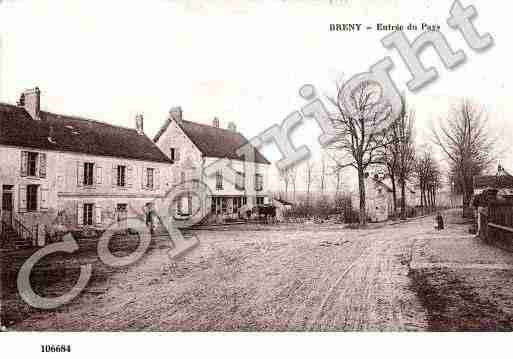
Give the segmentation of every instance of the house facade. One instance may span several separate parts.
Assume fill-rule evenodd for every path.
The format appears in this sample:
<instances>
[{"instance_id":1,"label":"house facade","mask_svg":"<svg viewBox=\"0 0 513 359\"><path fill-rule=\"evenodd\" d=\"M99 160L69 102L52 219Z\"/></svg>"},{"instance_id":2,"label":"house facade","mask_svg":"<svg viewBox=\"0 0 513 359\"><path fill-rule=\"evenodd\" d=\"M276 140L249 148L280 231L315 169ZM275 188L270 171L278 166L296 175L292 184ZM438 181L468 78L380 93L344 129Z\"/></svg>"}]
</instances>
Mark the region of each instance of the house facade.
<instances>
[{"instance_id":1,"label":"house facade","mask_svg":"<svg viewBox=\"0 0 513 359\"><path fill-rule=\"evenodd\" d=\"M378 173L371 174L373 175L367 174L365 178L366 200L366 212L371 221L376 222L384 221L394 214L394 208L393 191L391 181ZM405 190L406 207L414 207L420 204L420 198L418 192L413 189L411 185L407 183ZM356 186L351 199L353 206L358 209L359 200L358 189ZM401 189L399 185L396 186L397 205L397 209L400 210L402 201L401 194Z\"/></svg>"},{"instance_id":2,"label":"house facade","mask_svg":"<svg viewBox=\"0 0 513 359\"><path fill-rule=\"evenodd\" d=\"M183 183L193 183L198 182L208 187L208 198L204 199L202 210L204 214L225 218L239 218L241 209L270 203L268 187L268 175L270 163L257 149L253 148L255 154L253 161L246 161L244 157L238 154L238 150L249 143L247 139L238 132L234 123L230 123L227 129L220 128L219 120L215 118L211 126L184 120L181 107L171 109L169 118L154 138L154 142L168 157L173 163L173 177L172 182L176 185ZM186 214L198 205L194 203L195 198L184 198L177 211ZM236 173L235 179L230 178L226 170L219 163L223 160L227 160L230 166ZM217 167L213 174L207 169Z\"/></svg>"},{"instance_id":3,"label":"house facade","mask_svg":"<svg viewBox=\"0 0 513 359\"><path fill-rule=\"evenodd\" d=\"M48 218L68 229L101 229L122 218L142 214L147 204L164 195L171 185L168 180L172 175L172 163L144 133L142 115L137 115L134 128L124 128L97 121L40 111L40 92L37 88L24 93L17 105L0 104L0 188L2 192L2 207L1 218L4 223L20 222L27 229L47 223Z\"/></svg>"},{"instance_id":4,"label":"house facade","mask_svg":"<svg viewBox=\"0 0 513 359\"><path fill-rule=\"evenodd\" d=\"M474 196L478 195L484 191L488 189L498 189L498 196L513 196L513 177L503 166L499 164L495 175L486 175L474 176L473 181L473 191Z\"/></svg>"}]
</instances>

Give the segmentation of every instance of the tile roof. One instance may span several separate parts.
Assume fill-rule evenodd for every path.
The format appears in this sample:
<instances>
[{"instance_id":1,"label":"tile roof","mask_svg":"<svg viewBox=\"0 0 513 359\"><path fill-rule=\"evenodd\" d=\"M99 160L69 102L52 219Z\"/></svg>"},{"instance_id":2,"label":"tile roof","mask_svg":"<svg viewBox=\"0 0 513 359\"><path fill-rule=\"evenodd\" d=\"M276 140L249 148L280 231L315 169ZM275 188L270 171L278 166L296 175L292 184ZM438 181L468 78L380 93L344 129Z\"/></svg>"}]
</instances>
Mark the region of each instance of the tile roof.
<instances>
[{"instance_id":1,"label":"tile roof","mask_svg":"<svg viewBox=\"0 0 513 359\"><path fill-rule=\"evenodd\" d=\"M4 145L28 147L38 149L75 152L93 155L108 156L146 161L170 163L171 162L147 136L138 134L135 129L124 128L97 121L71 116L62 115L41 111L40 115L41 121L33 120L24 108L7 104L0 104L0 144Z\"/></svg>"},{"instance_id":2,"label":"tile roof","mask_svg":"<svg viewBox=\"0 0 513 359\"><path fill-rule=\"evenodd\" d=\"M237 150L249 142L241 133L226 129L223 129L211 126L183 120L178 122L180 127L188 137L198 148L205 157L226 158L243 161L245 157L237 155ZM255 163L270 164L270 162L255 148ZM165 132L172 120L168 120L155 137L153 141L157 142L161 135Z\"/></svg>"}]
</instances>

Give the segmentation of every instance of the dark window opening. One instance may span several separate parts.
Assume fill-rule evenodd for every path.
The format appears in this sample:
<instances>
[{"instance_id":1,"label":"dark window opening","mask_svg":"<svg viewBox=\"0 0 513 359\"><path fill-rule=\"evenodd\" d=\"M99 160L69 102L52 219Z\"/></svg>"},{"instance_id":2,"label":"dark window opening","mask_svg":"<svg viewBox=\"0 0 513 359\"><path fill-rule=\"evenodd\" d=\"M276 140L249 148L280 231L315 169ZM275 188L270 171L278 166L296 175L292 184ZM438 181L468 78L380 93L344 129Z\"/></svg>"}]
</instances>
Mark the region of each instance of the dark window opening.
<instances>
[{"instance_id":1,"label":"dark window opening","mask_svg":"<svg viewBox=\"0 0 513 359\"><path fill-rule=\"evenodd\" d=\"M38 209L38 185L28 185L27 188L26 195L27 211L30 212L36 212Z\"/></svg>"},{"instance_id":2,"label":"dark window opening","mask_svg":"<svg viewBox=\"0 0 513 359\"><path fill-rule=\"evenodd\" d=\"M154 187L154 169L152 168L148 168L147 170L146 183L146 187L150 189L153 189Z\"/></svg>"},{"instance_id":3,"label":"dark window opening","mask_svg":"<svg viewBox=\"0 0 513 359\"><path fill-rule=\"evenodd\" d=\"M122 187L126 186L126 166L123 166L121 165L117 167L117 185Z\"/></svg>"},{"instance_id":4,"label":"dark window opening","mask_svg":"<svg viewBox=\"0 0 513 359\"><path fill-rule=\"evenodd\" d=\"M89 226L93 225L93 212L94 204L87 203L89 204L84 204L83 209L83 225Z\"/></svg>"},{"instance_id":5,"label":"dark window opening","mask_svg":"<svg viewBox=\"0 0 513 359\"><path fill-rule=\"evenodd\" d=\"M85 164L84 162L84 182L83 180L84 185L88 186L92 186L94 182L94 163L90 163L86 162Z\"/></svg>"},{"instance_id":6,"label":"dark window opening","mask_svg":"<svg viewBox=\"0 0 513 359\"><path fill-rule=\"evenodd\" d=\"M223 176L221 171L220 170L216 172L216 190L222 190L223 188Z\"/></svg>"}]
</instances>

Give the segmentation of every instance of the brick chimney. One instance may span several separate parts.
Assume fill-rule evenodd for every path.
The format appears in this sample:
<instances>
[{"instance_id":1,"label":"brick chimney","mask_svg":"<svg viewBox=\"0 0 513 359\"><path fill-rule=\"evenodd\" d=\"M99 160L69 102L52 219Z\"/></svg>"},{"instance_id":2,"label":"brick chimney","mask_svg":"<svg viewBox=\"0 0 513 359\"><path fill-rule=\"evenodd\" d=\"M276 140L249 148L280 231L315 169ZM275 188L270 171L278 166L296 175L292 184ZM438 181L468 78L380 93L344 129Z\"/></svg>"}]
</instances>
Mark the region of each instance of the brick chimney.
<instances>
[{"instance_id":1,"label":"brick chimney","mask_svg":"<svg viewBox=\"0 0 513 359\"><path fill-rule=\"evenodd\" d=\"M181 107L179 106L175 106L177 107L172 107L169 111L169 117L171 120L175 120L178 124L179 123L182 121L183 117L183 112Z\"/></svg>"},{"instance_id":2,"label":"brick chimney","mask_svg":"<svg viewBox=\"0 0 513 359\"><path fill-rule=\"evenodd\" d=\"M231 121L230 123L229 121L228 128L229 130L235 132L237 132L237 127L235 123L236 122Z\"/></svg>"},{"instance_id":3,"label":"brick chimney","mask_svg":"<svg viewBox=\"0 0 513 359\"><path fill-rule=\"evenodd\" d=\"M137 133L140 135L144 135L144 118L142 114L137 114L135 118L136 126Z\"/></svg>"},{"instance_id":4,"label":"brick chimney","mask_svg":"<svg viewBox=\"0 0 513 359\"><path fill-rule=\"evenodd\" d=\"M28 90L23 92L18 103L21 106L25 108L25 109L34 120L41 120L40 115L40 99L41 91L37 86L36 88Z\"/></svg>"},{"instance_id":5,"label":"brick chimney","mask_svg":"<svg viewBox=\"0 0 513 359\"><path fill-rule=\"evenodd\" d=\"M216 117L214 117L212 124L213 127L219 128L220 126L219 119Z\"/></svg>"}]
</instances>

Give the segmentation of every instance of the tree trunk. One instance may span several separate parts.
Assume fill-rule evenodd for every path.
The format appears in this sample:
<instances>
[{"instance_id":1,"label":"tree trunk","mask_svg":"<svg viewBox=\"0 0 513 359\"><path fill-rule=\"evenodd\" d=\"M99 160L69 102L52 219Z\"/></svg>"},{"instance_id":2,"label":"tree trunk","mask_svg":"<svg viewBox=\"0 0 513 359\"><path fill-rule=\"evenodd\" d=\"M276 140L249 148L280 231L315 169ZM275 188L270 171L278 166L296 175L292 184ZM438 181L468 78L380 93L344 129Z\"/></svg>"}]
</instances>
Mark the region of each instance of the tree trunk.
<instances>
[{"instance_id":1,"label":"tree trunk","mask_svg":"<svg viewBox=\"0 0 513 359\"><path fill-rule=\"evenodd\" d=\"M397 212L397 190L395 180L395 176L391 175L390 178L391 178L392 186L393 204L394 216Z\"/></svg>"},{"instance_id":2,"label":"tree trunk","mask_svg":"<svg viewBox=\"0 0 513 359\"><path fill-rule=\"evenodd\" d=\"M405 192L406 194L405 182L402 178L400 181L401 187L401 197L402 195L401 204L401 219L405 219L406 217L406 203Z\"/></svg>"},{"instance_id":3,"label":"tree trunk","mask_svg":"<svg viewBox=\"0 0 513 359\"><path fill-rule=\"evenodd\" d=\"M360 206L359 215L359 219L360 225L365 225L367 222L366 210L365 183L365 177L364 170L360 168L358 170L359 190Z\"/></svg>"},{"instance_id":4,"label":"tree trunk","mask_svg":"<svg viewBox=\"0 0 513 359\"><path fill-rule=\"evenodd\" d=\"M421 182L420 187L421 195L420 199L421 203L420 204L423 209L425 205L425 195L424 186Z\"/></svg>"}]
</instances>

